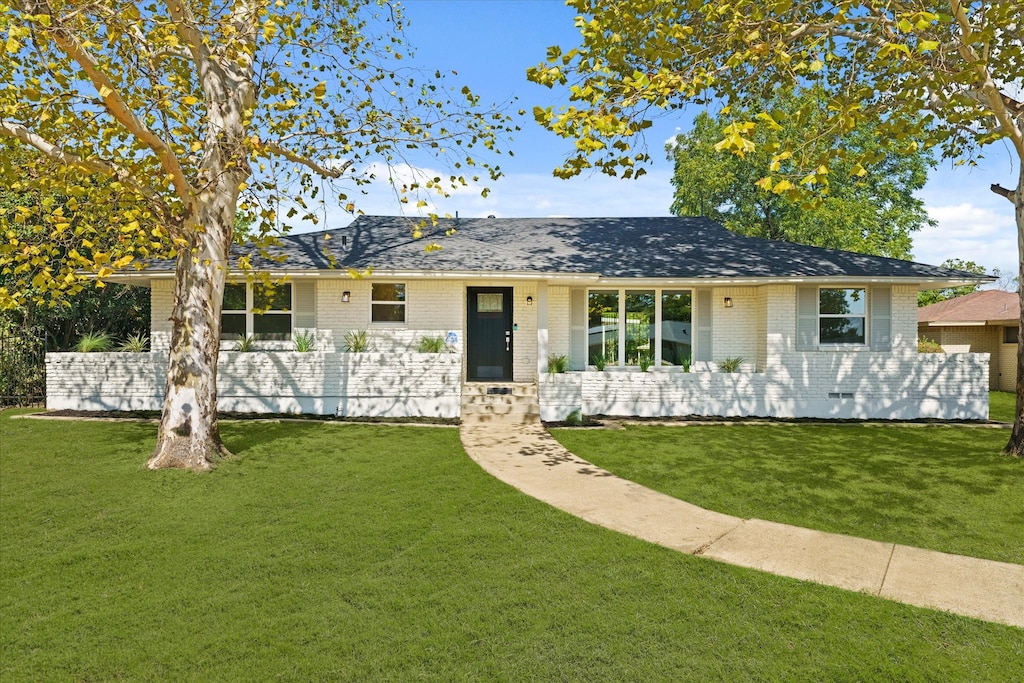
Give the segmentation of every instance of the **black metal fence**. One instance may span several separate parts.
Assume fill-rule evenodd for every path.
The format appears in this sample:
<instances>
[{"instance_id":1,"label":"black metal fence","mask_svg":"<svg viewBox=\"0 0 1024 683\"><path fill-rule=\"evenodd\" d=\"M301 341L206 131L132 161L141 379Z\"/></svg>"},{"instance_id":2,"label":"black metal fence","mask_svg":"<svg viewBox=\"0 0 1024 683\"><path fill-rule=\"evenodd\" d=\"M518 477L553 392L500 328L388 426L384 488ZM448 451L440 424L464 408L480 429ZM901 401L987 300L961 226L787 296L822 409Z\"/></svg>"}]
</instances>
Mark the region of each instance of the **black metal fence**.
<instances>
[{"instance_id":1,"label":"black metal fence","mask_svg":"<svg viewBox=\"0 0 1024 683\"><path fill-rule=\"evenodd\" d=\"M45 342L46 334L44 328L28 327L11 327L0 324L0 407L40 404L45 402Z\"/></svg>"}]
</instances>

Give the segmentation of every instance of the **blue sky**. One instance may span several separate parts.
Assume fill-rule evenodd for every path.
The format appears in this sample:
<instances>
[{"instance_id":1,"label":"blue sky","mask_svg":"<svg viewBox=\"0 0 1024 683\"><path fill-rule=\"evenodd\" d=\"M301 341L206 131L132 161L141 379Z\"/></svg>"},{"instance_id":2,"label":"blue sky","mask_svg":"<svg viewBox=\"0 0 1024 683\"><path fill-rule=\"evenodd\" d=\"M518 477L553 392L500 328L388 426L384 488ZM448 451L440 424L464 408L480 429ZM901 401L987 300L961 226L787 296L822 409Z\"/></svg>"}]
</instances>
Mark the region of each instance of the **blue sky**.
<instances>
[{"instance_id":1,"label":"blue sky","mask_svg":"<svg viewBox=\"0 0 1024 683\"><path fill-rule=\"evenodd\" d=\"M559 0L406 0L404 14L410 22L406 39L417 50L413 62L427 69L457 70L456 82L468 85L487 103L519 98L511 110L526 109L512 145L515 157L503 157L499 162L506 177L490 185L491 194L484 200L477 189L457 192L450 199L434 201L430 207L442 213L458 211L462 216L618 216L667 215L671 199L671 167L662 150L665 141L678 131L687 129L696 110L667 115L658 119L646 138L653 161L646 176L638 180L618 180L596 174L564 181L550 174L572 145L538 127L529 112L535 106L557 105L561 94L527 82L524 71L544 58L547 46L557 44L566 49L578 43L573 23L574 12ZM1011 203L989 191L991 182L1013 187L1017 172L1010 150L997 144L988 148L987 157L976 168L955 167L948 161L941 161L921 195L937 227L919 231L914 238L914 260L936 264L948 258L961 258L1014 274L1017 270L1016 231ZM397 202L391 189L380 184L359 205L366 214L412 213ZM334 227L349 217L331 211L327 225Z\"/></svg>"}]
</instances>

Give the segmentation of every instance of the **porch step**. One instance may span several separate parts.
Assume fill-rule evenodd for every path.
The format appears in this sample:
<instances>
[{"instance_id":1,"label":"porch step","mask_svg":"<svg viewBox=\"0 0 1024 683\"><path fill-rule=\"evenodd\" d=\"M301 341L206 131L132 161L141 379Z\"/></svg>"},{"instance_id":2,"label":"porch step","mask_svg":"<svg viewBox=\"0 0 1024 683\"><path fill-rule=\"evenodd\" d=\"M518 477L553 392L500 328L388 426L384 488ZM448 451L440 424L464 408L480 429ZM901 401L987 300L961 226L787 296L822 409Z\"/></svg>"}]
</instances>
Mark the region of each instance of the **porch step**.
<instances>
[{"instance_id":1,"label":"porch step","mask_svg":"<svg viewBox=\"0 0 1024 683\"><path fill-rule=\"evenodd\" d=\"M537 384L475 382L463 384L461 412L461 418L464 423L481 424L492 423L504 423L527 424L540 422L540 415Z\"/></svg>"}]
</instances>

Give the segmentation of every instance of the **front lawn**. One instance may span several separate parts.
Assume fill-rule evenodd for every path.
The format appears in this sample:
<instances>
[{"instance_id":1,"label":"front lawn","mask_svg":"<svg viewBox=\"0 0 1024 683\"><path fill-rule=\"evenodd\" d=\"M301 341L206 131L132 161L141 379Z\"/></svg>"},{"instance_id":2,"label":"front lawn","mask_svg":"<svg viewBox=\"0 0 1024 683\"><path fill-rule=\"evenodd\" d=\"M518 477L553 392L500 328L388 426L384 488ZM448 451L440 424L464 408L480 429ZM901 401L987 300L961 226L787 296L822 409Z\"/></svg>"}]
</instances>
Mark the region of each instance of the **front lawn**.
<instances>
[{"instance_id":1,"label":"front lawn","mask_svg":"<svg viewBox=\"0 0 1024 683\"><path fill-rule=\"evenodd\" d=\"M222 432L237 457L208 475L142 469L155 434L148 424L13 420L0 413L0 681L98 680L397 680L1024 680L1024 642L1020 630L747 570L677 553L585 523L540 503L491 478L463 454L456 429L319 424L225 423Z\"/></svg>"},{"instance_id":2,"label":"front lawn","mask_svg":"<svg viewBox=\"0 0 1024 683\"><path fill-rule=\"evenodd\" d=\"M1016 396L1012 392L992 391L990 393L989 420L1012 423L1014 421Z\"/></svg>"},{"instance_id":3,"label":"front lawn","mask_svg":"<svg viewBox=\"0 0 1024 683\"><path fill-rule=\"evenodd\" d=\"M745 518L757 518L867 538L1016 563L1024 563L1024 460L1000 455L1010 433L1006 430L935 426L828 425L822 426L733 424L724 426L630 427L624 430L554 430L555 438L577 455L623 477L708 509Z\"/></svg>"}]
</instances>

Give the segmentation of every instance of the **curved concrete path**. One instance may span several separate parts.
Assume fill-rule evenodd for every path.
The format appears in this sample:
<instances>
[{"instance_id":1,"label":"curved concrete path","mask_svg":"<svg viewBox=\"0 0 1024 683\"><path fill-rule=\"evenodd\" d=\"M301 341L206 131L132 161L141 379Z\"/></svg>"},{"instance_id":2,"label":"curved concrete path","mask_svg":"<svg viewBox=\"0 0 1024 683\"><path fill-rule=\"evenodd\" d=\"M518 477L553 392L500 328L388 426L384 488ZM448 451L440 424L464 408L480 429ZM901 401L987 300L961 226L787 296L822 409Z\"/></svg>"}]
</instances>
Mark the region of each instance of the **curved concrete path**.
<instances>
[{"instance_id":1,"label":"curved concrete path","mask_svg":"<svg viewBox=\"0 0 1024 683\"><path fill-rule=\"evenodd\" d=\"M592 465L563 448L540 424L515 425L498 422L461 426L461 439L466 452L487 472L527 494L590 522L683 552L779 575L867 593L896 601L1024 628L1024 565L992 561L823 532L756 519L743 519L709 511L630 482Z\"/></svg>"}]
</instances>

